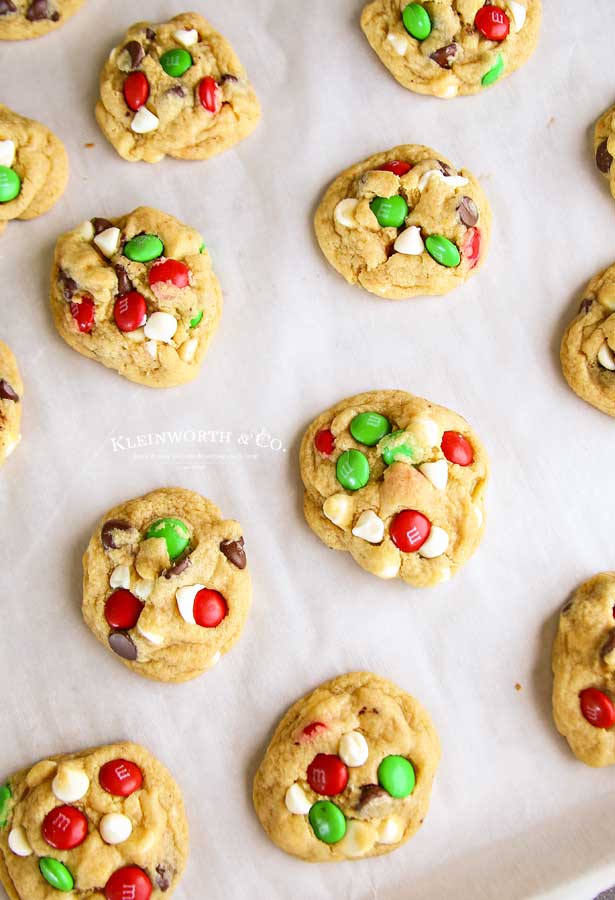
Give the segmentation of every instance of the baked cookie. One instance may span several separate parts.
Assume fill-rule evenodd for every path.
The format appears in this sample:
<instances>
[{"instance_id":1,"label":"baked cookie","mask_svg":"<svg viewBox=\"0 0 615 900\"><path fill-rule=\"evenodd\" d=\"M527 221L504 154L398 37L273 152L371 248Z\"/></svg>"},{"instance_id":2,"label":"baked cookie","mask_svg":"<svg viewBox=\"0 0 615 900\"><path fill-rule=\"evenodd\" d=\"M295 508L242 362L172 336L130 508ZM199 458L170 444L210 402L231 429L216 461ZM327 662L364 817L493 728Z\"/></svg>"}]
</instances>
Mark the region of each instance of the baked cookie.
<instances>
[{"instance_id":1,"label":"baked cookie","mask_svg":"<svg viewBox=\"0 0 615 900\"><path fill-rule=\"evenodd\" d=\"M37 122L17 114L0 103L0 234L4 229L8 221L14 219L28 220L37 217L48 211L61 197L66 187L69 171L67 155L63 144L49 129Z\"/></svg>"},{"instance_id":2,"label":"baked cookie","mask_svg":"<svg viewBox=\"0 0 615 900\"><path fill-rule=\"evenodd\" d=\"M14 355L7 345L0 340L0 465L2 465L20 443L21 401L23 394L23 385Z\"/></svg>"},{"instance_id":3,"label":"baked cookie","mask_svg":"<svg viewBox=\"0 0 615 900\"><path fill-rule=\"evenodd\" d=\"M307 429L300 450L301 474L305 488L304 513L309 526L328 547L349 552L361 568L384 579L399 578L416 587L428 587L449 579L473 554L482 538L484 526L484 494L490 468L484 448L466 421L456 413L400 390L370 391L342 401L318 416Z\"/></svg>"},{"instance_id":4,"label":"baked cookie","mask_svg":"<svg viewBox=\"0 0 615 900\"><path fill-rule=\"evenodd\" d=\"M236 521L222 519L218 507L194 492L178 488L159 489L115 507L104 516L91 539L84 556L83 613L85 621L99 641L116 653L128 667L139 674L161 681L180 682L194 678L213 666L238 640L246 620L251 600L251 586L241 527Z\"/></svg>"},{"instance_id":5,"label":"baked cookie","mask_svg":"<svg viewBox=\"0 0 615 900\"><path fill-rule=\"evenodd\" d=\"M346 280L386 299L402 299L420 295L443 295L467 281L483 262L487 252L491 227L491 212L486 196L475 177L465 169L458 171L441 155L424 146L403 145L375 155L347 169L328 188L315 214L315 230L318 243L329 262Z\"/></svg>"},{"instance_id":6,"label":"baked cookie","mask_svg":"<svg viewBox=\"0 0 615 900\"><path fill-rule=\"evenodd\" d=\"M143 747L127 742L111 745L46 759L12 776L0 790L0 879L11 900L50 900L64 894L71 898L86 896L92 900L159 900L172 894L181 878L187 858L189 837L182 796L169 771Z\"/></svg>"},{"instance_id":7,"label":"baked cookie","mask_svg":"<svg viewBox=\"0 0 615 900\"><path fill-rule=\"evenodd\" d=\"M595 159L597 168L608 180L611 193L615 198L615 169L613 165L613 154L615 154L615 106L611 106L599 119L596 124L594 134L594 143Z\"/></svg>"},{"instance_id":8,"label":"baked cookie","mask_svg":"<svg viewBox=\"0 0 615 900\"><path fill-rule=\"evenodd\" d=\"M446 98L477 93L520 67L532 54L537 44L541 18L541 0L495 0L486 4L481 0L427 0L419 3L406 0L373 0L364 8L361 18L362 28L370 44L386 67L400 84L414 92Z\"/></svg>"},{"instance_id":9,"label":"baked cookie","mask_svg":"<svg viewBox=\"0 0 615 900\"><path fill-rule=\"evenodd\" d=\"M553 715L558 730L566 739L576 757L587 765L601 767L615 764L615 572L607 572L598 575L583 584L563 608L559 620L559 626L553 649Z\"/></svg>"},{"instance_id":10,"label":"baked cookie","mask_svg":"<svg viewBox=\"0 0 615 900\"><path fill-rule=\"evenodd\" d=\"M561 362L564 375L570 386L578 396L608 415L615 417L615 264L591 279L585 293L578 314L565 332L561 347Z\"/></svg>"},{"instance_id":11,"label":"baked cookie","mask_svg":"<svg viewBox=\"0 0 615 900\"><path fill-rule=\"evenodd\" d=\"M59 27L83 5L84 0L0 0L0 40L20 40L33 38L41 36Z\"/></svg>"},{"instance_id":12,"label":"baked cookie","mask_svg":"<svg viewBox=\"0 0 615 900\"><path fill-rule=\"evenodd\" d=\"M405 843L421 827L428 810L432 784L440 757L440 743L432 721L418 701L388 681L368 672L356 672L332 679L295 703L281 720L254 779L253 796L255 810L269 838L283 850L310 862L339 861L386 854Z\"/></svg>"},{"instance_id":13,"label":"baked cookie","mask_svg":"<svg viewBox=\"0 0 615 900\"><path fill-rule=\"evenodd\" d=\"M196 377L221 315L222 294L201 235L175 218L152 208L140 207L128 215L113 219L94 218L63 235L57 242L51 284L51 306L57 330L68 344L83 355L97 360L132 381L155 387L177 386Z\"/></svg>"},{"instance_id":14,"label":"baked cookie","mask_svg":"<svg viewBox=\"0 0 615 900\"><path fill-rule=\"evenodd\" d=\"M195 13L184 13L163 24L141 22L132 26L121 43L112 52L101 73L100 84L101 98L96 107L96 117L104 134L122 157L130 161L143 160L155 164L167 155L185 159L206 159L229 148L252 133L260 117L259 102L243 68L229 43L201 16Z\"/></svg>"}]
</instances>

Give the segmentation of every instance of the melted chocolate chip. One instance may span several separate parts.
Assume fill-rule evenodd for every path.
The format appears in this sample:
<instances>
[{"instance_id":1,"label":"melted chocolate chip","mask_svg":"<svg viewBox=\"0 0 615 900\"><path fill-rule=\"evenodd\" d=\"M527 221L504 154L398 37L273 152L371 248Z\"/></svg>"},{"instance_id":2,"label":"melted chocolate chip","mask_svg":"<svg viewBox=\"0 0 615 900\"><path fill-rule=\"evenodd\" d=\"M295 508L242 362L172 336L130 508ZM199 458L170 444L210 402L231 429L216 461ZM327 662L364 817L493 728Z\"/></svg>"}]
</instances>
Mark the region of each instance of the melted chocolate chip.
<instances>
[{"instance_id":1,"label":"melted chocolate chip","mask_svg":"<svg viewBox=\"0 0 615 900\"><path fill-rule=\"evenodd\" d=\"M177 85L170 88L167 92L168 94L177 96L182 98L186 95L184 89L181 85Z\"/></svg>"},{"instance_id":2,"label":"melted chocolate chip","mask_svg":"<svg viewBox=\"0 0 615 900\"><path fill-rule=\"evenodd\" d=\"M123 294L128 293L133 290L133 285L129 277L125 268L120 264L115 264L115 270L118 282L118 294L122 295Z\"/></svg>"},{"instance_id":3,"label":"melted chocolate chip","mask_svg":"<svg viewBox=\"0 0 615 900\"><path fill-rule=\"evenodd\" d=\"M0 0L0 15L5 15L9 13L17 11L16 7L12 1L13 0Z\"/></svg>"},{"instance_id":4,"label":"melted chocolate chip","mask_svg":"<svg viewBox=\"0 0 615 900\"><path fill-rule=\"evenodd\" d=\"M67 301L70 301L78 290L77 282L73 279L63 270L59 270L58 277L58 281L62 289L64 297Z\"/></svg>"},{"instance_id":5,"label":"melted chocolate chip","mask_svg":"<svg viewBox=\"0 0 615 900\"><path fill-rule=\"evenodd\" d=\"M247 561L244 546L244 538L240 537L238 540L234 541L225 540L220 543L220 550L225 557L234 565L241 570L245 569Z\"/></svg>"},{"instance_id":6,"label":"melted chocolate chip","mask_svg":"<svg viewBox=\"0 0 615 900\"><path fill-rule=\"evenodd\" d=\"M580 305L579 309L579 313L587 314L593 305L593 298L585 298Z\"/></svg>"},{"instance_id":7,"label":"melted chocolate chip","mask_svg":"<svg viewBox=\"0 0 615 900\"><path fill-rule=\"evenodd\" d=\"M596 151L596 164L599 170L604 174L608 174L611 168L613 161L613 156L609 153L607 145L607 139L601 142Z\"/></svg>"},{"instance_id":8,"label":"melted chocolate chip","mask_svg":"<svg viewBox=\"0 0 615 900\"><path fill-rule=\"evenodd\" d=\"M387 792L377 784L366 784L361 786L359 798L355 808L359 810L376 799L388 796Z\"/></svg>"},{"instance_id":9,"label":"melted chocolate chip","mask_svg":"<svg viewBox=\"0 0 615 900\"><path fill-rule=\"evenodd\" d=\"M154 30L148 27L145 32L146 36L149 41L154 41L156 37L156 34Z\"/></svg>"},{"instance_id":10,"label":"melted chocolate chip","mask_svg":"<svg viewBox=\"0 0 615 900\"><path fill-rule=\"evenodd\" d=\"M449 69L452 63L456 57L458 52L458 45L454 42L446 46L441 47L431 54L430 58L442 68Z\"/></svg>"},{"instance_id":11,"label":"melted chocolate chip","mask_svg":"<svg viewBox=\"0 0 615 900\"><path fill-rule=\"evenodd\" d=\"M109 645L116 654L122 658L134 662L137 658L137 649L131 638L126 632L120 631L114 631L109 636Z\"/></svg>"},{"instance_id":12,"label":"melted chocolate chip","mask_svg":"<svg viewBox=\"0 0 615 900\"><path fill-rule=\"evenodd\" d=\"M165 579L169 580L173 577L180 575L193 564L189 556L186 556L164 572Z\"/></svg>"},{"instance_id":13,"label":"melted chocolate chip","mask_svg":"<svg viewBox=\"0 0 615 900\"><path fill-rule=\"evenodd\" d=\"M451 166L446 163L442 161L438 160L438 164L442 172L446 176L452 176L456 174L456 172Z\"/></svg>"},{"instance_id":14,"label":"melted chocolate chip","mask_svg":"<svg viewBox=\"0 0 615 900\"><path fill-rule=\"evenodd\" d=\"M113 534L114 531L128 531L132 529L132 525L124 520L113 519L107 521L103 526L101 532L101 540L103 547L107 550L118 549L118 548L114 541Z\"/></svg>"},{"instance_id":15,"label":"melted chocolate chip","mask_svg":"<svg viewBox=\"0 0 615 900\"><path fill-rule=\"evenodd\" d=\"M124 51L127 52L130 58L132 69L137 69L145 56L145 52L142 46L138 41L132 40L124 47Z\"/></svg>"},{"instance_id":16,"label":"melted chocolate chip","mask_svg":"<svg viewBox=\"0 0 615 900\"><path fill-rule=\"evenodd\" d=\"M220 80L220 84L222 84L226 82L238 82L238 77L229 73L223 74Z\"/></svg>"},{"instance_id":17,"label":"melted chocolate chip","mask_svg":"<svg viewBox=\"0 0 615 900\"><path fill-rule=\"evenodd\" d=\"M113 227L111 222L103 218L96 217L91 220L94 230L95 236L101 233L109 228Z\"/></svg>"},{"instance_id":18,"label":"melted chocolate chip","mask_svg":"<svg viewBox=\"0 0 615 900\"><path fill-rule=\"evenodd\" d=\"M11 385L4 379L0 379L0 399L4 399L9 400L16 403L19 402L19 397Z\"/></svg>"},{"instance_id":19,"label":"melted chocolate chip","mask_svg":"<svg viewBox=\"0 0 615 900\"><path fill-rule=\"evenodd\" d=\"M37 21L54 18L50 12L47 0L33 0L28 9L25 17L30 21Z\"/></svg>"},{"instance_id":20,"label":"melted chocolate chip","mask_svg":"<svg viewBox=\"0 0 615 900\"><path fill-rule=\"evenodd\" d=\"M174 873L174 871L171 867L164 865L158 865L156 868L156 884L159 889L164 892L168 890L171 885L171 881Z\"/></svg>"},{"instance_id":21,"label":"melted chocolate chip","mask_svg":"<svg viewBox=\"0 0 615 900\"><path fill-rule=\"evenodd\" d=\"M458 207L458 214L461 221L466 227L470 228L476 225L479 215L475 202L468 196L464 196L461 201Z\"/></svg>"},{"instance_id":22,"label":"melted chocolate chip","mask_svg":"<svg viewBox=\"0 0 615 900\"><path fill-rule=\"evenodd\" d=\"M603 658L612 652L615 648L615 628L610 633L608 637L601 650L601 654Z\"/></svg>"}]
</instances>

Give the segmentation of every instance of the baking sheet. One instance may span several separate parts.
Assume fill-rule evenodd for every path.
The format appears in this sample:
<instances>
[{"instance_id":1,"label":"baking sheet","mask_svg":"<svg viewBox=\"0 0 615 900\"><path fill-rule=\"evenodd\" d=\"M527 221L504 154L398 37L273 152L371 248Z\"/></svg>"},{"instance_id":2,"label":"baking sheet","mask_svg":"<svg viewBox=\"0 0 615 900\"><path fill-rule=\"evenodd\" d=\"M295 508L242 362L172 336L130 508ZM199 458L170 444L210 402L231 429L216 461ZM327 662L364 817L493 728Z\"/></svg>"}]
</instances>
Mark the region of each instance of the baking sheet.
<instances>
[{"instance_id":1,"label":"baking sheet","mask_svg":"<svg viewBox=\"0 0 615 900\"><path fill-rule=\"evenodd\" d=\"M122 162L102 137L93 118L99 68L128 25L139 19L161 20L182 11L182 0L91 0L62 30L32 43L1 44L0 100L50 126L67 143L72 169L68 192L51 213L31 223L11 223L0 241L1 334L18 355L26 385L22 445L0 475L3 628L1 770L6 773L50 754L125 738L143 742L173 770L186 796L193 850L178 899L429 898L586 900L615 880L613 770L593 771L574 761L550 720L550 648L560 604L584 578L613 566L613 422L577 399L564 384L558 365L558 343L588 278L615 258L615 206L592 163L590 125L613 100L612 46L615 24L612 0L546 2L540 50L522 70L482 96L447 103L410 94L394 83L371 52L358 27L360 0L234 0L193 4L233 41L261 97L265 114L256 134L233 151L203 164L167 160L155 166ZM346 555L329 552L303 524L297 454L303 428L323 408L354 392L391 387L406 389L457 410L473 424L490 451L493 471L486 538L475 558L452 582L427 592L369 578ZM310 866L286 856L267 840L251 808L251 779L279 717L298 696L338 673L365 667L390 678L421 699L436 721L445 751L426 825L409 845L388 857L334 866ZM162 485L180 485L202 492L243 524L256 595L242 642L210 673L183 687L149 683L126 670L94 640L80 620L81 553L98 518L109 506ZM202 230L225 293L224 317L198 381L180 389L156 392L130 383L68 349L52 329L46 286L56 237L85 217L119 215L143 203L159 206ZM475 280L446 298L387 303L349 286L324 263L311 232L311 214L324 187L344 166L403 141L430 144L480 177L493 206L495 225L489 262ZM150 447L145 434L180 433ZM194 442L192 431L212 431L211 440Z\"/></svg>"}]
</instances>

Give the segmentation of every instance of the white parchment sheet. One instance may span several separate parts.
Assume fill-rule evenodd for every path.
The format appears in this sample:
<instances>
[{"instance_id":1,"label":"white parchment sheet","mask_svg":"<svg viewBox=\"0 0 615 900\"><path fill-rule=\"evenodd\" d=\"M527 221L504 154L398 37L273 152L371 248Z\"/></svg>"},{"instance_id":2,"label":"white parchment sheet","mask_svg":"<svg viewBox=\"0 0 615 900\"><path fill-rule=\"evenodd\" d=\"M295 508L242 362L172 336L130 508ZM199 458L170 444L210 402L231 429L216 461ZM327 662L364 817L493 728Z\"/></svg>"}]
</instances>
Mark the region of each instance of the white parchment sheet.
<instances>
[{"instance_id":1,"label":"white parchment sheet","mask_svg":"<svg viewBox=\"0 0 615 900\"><path fill-rule=\"evenodd\" d=\"M183 0L89 0L80 13L56 33L30 43L0 43L0 101L50 126L66 143L71 159L70 188L51 214L30 223L11 223L0 241L0 334L17 353L26 386L22 444L0 475L0 533L2 625L0 770L6 774L50 754L126 738L143 742L172 769L185 794L192 838L190 860L177 900L372 900L518 900L529 897L586 900L615 880L615 770L590 770L574 760L550 719L550 651L559 607L582 580L615 564L614 423L573 396L557 364L560 338L588 279L615 259L615 204L593 164L590 125L615 98L614 0L546 0L540 49L522 70L481 96L444 102L407 93L383 69L359 30L360 0L196 0L193 5L233 41L263 102L263 121L252 138L209 162L126 163L105 143L93 116L100 66L131 23L140 19L163 20L183 10ZM396 386L457 410L473 424L491 454L487 537L471 563L450 583L424 592L370 578L346 555L327 550L303 523L297 453L303 429L325 407L354 392ZM372 861L312 867L285 855L267 840L251 807L251 779L279 717L298 696L336 674L364 667L394 680L426 704L442 737L443 757L425 827L403 850ZM83 626L80 613L81 554L100 514L118 502L167 484L201 491L243 524L254 584L254 605L241 642L212 672L184 686L152 684L127 671ZM203 231L225 294L224 318L196 383L159 392L129 383L69 349L54 332L48 307L48 278L56 236L87 217L120 215L141 204L157 205ZM320 194L339 170L377 151L404 142L427 143L479 176L494 208L494 231L488 264L467 286L446 297L388 303L347 285L326 263L314 241L310 220ZM138 448L138 435L182 432L179 443ZM191 443L191 431L215 431L217 442Z\"/></svg>"}]
</instances>

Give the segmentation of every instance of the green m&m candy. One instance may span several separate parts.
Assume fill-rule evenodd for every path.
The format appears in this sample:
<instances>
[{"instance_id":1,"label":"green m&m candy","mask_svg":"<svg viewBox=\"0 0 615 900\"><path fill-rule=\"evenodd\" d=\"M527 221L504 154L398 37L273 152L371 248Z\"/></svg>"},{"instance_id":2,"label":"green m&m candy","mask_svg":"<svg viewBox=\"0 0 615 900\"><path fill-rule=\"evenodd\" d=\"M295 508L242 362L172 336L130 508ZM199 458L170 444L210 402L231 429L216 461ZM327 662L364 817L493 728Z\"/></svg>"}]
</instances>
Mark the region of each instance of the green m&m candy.
<instances>
[{"instance_id":1,"label":"green m&m candy","mask_svg":"<svg viewBox=\"0 0 615 900\"><path fill-rule=\"evenodd\" d=\"M459 250L456 245L446 238L440 235L430 235L425 242L425 246L429 254L436 262L445 267L455 268L460 264L461 258Z\"/></svg>"},{"instance_id":2,"label":"green m&m candy","mask_svg":"<svg viewBox=\"0 0 615 900\"><path fill-rule=\"evenodd\" d=\"M10 786L7 784L0 787L0 827L4 827L8 821L8 813L9 803L12 797L12 792Z\"/></svg>"},{"instance_id":3,"label":"green m&m candy","mask_svg":"<svg viewBox=\"0 0 615 900\"><path fill-rule=\"evenodd\" d=\"M312 805L308 815L310 823L315 835L318 839L328 844L333 844L338 842L345 836L346 830L346 820L344 815L340 808L331 801L326 800L324 801L319 801Z\"/></svg>"},{"instance_id":4,"label":"green m&m candy","mask_svg":"<svg viewBox=\"0 0 615 900\"><path fill-rule=\"evenodd\" d=\"M404 198L399 195L395 195L389 198L377 197L371 202L370 207L377 219L381 227L391 227L398 228L403 225L408 214L409 208Z\"/></svg>"},{"instance_id":5,"label":"green m&m candy","mask_svg":"<svg viewBox=\"0 0 615 900\"><path fill-rule=\"evenodd\" d=\"M366 485L369 481L370 471L369 463L366 456L360 451L354 449L343 452L337 460L336 469L336 476L338 481L344 488L354 491L358 490Z\"/></svg>"},{"instance_id":6,"label":"green m&m candy","mask_svg":"<svg viewBox=\"0 0 615 900\"><path fill-rule=\"evenodd\" d=\"M205 251L206 247L206 246L204 242L200 245L199 249L199 253L201 254Z\"/></svg>"},{"instance_id":7,"label":"green m&m candy","mask_svg":"<svg viewBox=\"0 0 615 900\"><path fill-rule=\"evenodd\" d=\"M4 203L9 202L17 197L21 190L21 180L17 173L12 169L6 166L0 166L0 203Z\"/></svg>"},{"instance_id":8,"label":"green m&m candy","mask_svg":"<svg viewBox=\"0 0 615 900\"><path fill-rule=\"evenodd\" d=\"M160 58L160 63L166 74L173 77L180 77L192 66L193 62L191 55L184 49L177 48L166 51Z\"/></svg>"},{"instance_id":9,"label":"green m&m candy","mask_svg":"<svg viewBox=\"0 0 615 900\"><path fill-rule=\"evenodd\" d=\"M190 328L194 328L199 325L203 318L203 311L201 310L191 319L189 324Z\"/></svg>"},{"instance_id":10,"label":"green m&m candy","mask_svg":"<svg viewBox=\"0 0 615 900\"><path fill-rule=\"evenodd\" d=\"M170 560L174 560L180 556L188 546L190 541L190 534L186 525L181 520L170 517L165 517L154 522L148 529L145 535L146 539L155 538L161 538L165 540Z\"/></svg>"},{"instance_id":11,"label":"green m&m candy","mask_svg":"<svg viewBox=\"0 0 615 900\"><path fill-rule=\"evenodd\" d=\"M411 763L404 757L397 755L391 755L384 758L378 768L378 783L391 797L402 799L412 794L416 782L414 769Z\"/></svg>"},{"instance_id":12,"label":"green m&m candy","mask_svg":"<svg viewBox=\"0 0 615 900\"><path fill-rule=\"evenodd\" d=\"M160 238L152 234L142 234L134 237L126 243L123 253L129 259L136 262L146 263L160 257L164 251L164 246Z\"/></svg>"},{"instance_id":13,"label":"green m&m candy","mask_svg":"<svg viewBox=\"0 0 615 900\"><path fill-rule=\"evenodd\" d=\"M389 421L381 414L374 412L365 412L354 417L350 425L350 431L354 439L360 443L369 446L374 446L386 435L391 431L391 426Z\"/></svg>"},{"instance_id":14,"label":"green m&m candy","mask_svg":"<svg viewBox=\"0 0 615 900\"><path fill-rule=\"evenodd\" d=\"M498 54L495 65L483 75L481 82L483 86L490 86L498 80L504 71L504 60L502 54Z\"/></svg>"},{"instance_id":15,"label":"green m&m candy","mask_svg":"<svg viewBox=\"0 0 615 900\"><path fill-rule=\"evenodd\" d=\"M407 31L411 36L420 41L424 40L430 35L432 28L432 24L428 14L421 4L414 2L406 6L402 13L402 18L404 26Z\"/></svg>"},{"instance_id":16,"label":"green m&m candy","mask_svg":"<svg viewBox=\"0 0 615 900\"><path fill-rule=\"evenodd\" d=\"M386 465L390 465L402 458L412 461L415 455L414 449L409 442L409 437L406 432L399 430L390 434L387 439L382 448L382 457Z\"/></svg>"},{"instance_id":17,"label":"green m&m candy","mask_svg":"<svg viewBox=\"0 0 615 900\"><path fill-rule=\"evenodd\" d=\"M74 880L70 872L66 866L54 858L44 857L39 860L39 868L42 875L47 882L55 889L62 892L69 892L73 890L74 884Z\"/></svg>"}]
</instances>

